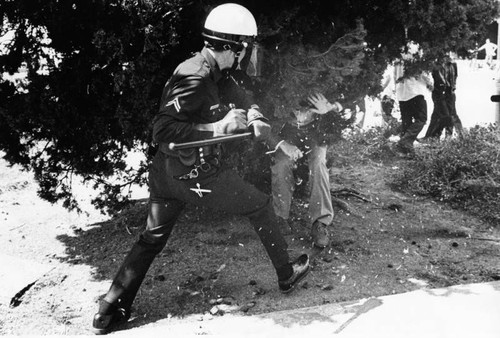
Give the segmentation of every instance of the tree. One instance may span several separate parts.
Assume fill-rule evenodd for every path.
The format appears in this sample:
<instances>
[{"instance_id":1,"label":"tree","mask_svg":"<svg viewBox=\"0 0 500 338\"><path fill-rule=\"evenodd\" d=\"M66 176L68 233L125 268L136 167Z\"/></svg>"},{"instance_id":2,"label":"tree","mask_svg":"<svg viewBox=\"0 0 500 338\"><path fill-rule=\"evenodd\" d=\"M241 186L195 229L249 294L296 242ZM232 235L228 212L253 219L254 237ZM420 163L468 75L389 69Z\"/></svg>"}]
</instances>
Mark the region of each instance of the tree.
<instances>
[{"instance_id":1,"label":"tree","mask_svg":"<svg viewBox=\"0 0 500 338\"><path fill-rule=\"evenodd\" d=\"M100 0L4 0L0 5L3 20L2 37L11 31L13 39L4 43L6 51L0 55L1 73L15 74L23 64L28 75L24 81L2 81L0 85L0 146L7 160L33 170L40 187L39 195L50 202L62 200L67 208L77 208L71 189L73 176L77 175L93 183L101 194L93 201L97 207L112 213L120 210L128 201L127 187L133 183L145 184L146 163L139 168L129 168L125 160L126 153L133 148L145 151L150 140L150 123L157 110L162 88L175 66L203 44L200 35L205 14L220 1ZM408 0L344 0L335 2L324 0L284 0L275 1L249 0L240 2L253 12L259 24L259 41L263 51L263 75L257 79L265 112L278 120L305 90L319 90L331 97L340 98L346 106L354 106L364 95L377 93L381 74L387 63L399 56L400 48L409 40L418 41L424 50L424 57L418 67L426 67L439 52L451 50L462 54L483 37L486 25L498 16L497 2L493 0Z\"/></svg>"}]
</instances>

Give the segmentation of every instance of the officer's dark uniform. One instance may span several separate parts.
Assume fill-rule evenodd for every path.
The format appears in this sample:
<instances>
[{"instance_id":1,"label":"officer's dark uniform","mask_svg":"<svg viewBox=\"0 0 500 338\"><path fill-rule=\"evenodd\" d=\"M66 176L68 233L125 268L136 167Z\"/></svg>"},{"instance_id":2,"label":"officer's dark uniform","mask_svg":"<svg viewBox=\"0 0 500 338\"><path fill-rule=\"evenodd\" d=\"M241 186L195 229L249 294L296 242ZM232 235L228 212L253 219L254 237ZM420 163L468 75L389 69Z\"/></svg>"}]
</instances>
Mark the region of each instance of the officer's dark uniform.
<instances>
[{"instance_id":1,"label":"officer's dark uniform","mask_svg":"<svg viewBox=\"0 0 500 338\"><path fill-rule=\"evenodd\" d=\"M244 181L233 171L224 167L220 160L221 146L204 147L200 149L190 149L180 152L168 150L168 143L173 142L179 143L213 137L211 132L197 130L193 125L211 123L220 120L221 94L219 90L222 74L212 56L206 48L181 64L165 86L161 101L160 113L154 121L153 138L159 145L159 150L154 157L149 174L150 204L146 228L133 247L119 270L105 299L108 302L129 310L144 277L155 256L163 249L178 217L187 203L224 211L229 213L247 216L261 240L276 270L280 280L288 278L291 273L286 243L282 236L274 219L270 197Z\"/></svg>"}]
</instances>

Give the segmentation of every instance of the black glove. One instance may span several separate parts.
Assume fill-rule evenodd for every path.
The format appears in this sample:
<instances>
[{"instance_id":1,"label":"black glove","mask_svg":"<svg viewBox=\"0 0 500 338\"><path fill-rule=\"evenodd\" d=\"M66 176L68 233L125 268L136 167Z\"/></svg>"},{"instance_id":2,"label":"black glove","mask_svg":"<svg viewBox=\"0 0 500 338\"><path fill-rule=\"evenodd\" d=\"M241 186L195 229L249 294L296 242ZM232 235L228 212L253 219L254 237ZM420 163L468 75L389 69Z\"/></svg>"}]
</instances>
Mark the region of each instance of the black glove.
<instances>
[{"instance_id":1,"label":"black glove","mask_svg":"<svg viewBox=\"0 0 500 338\"><path fill-rule=\"evenodd\" d=\"M214 137L240 133L247 131L247 124L246 111L242 109L231 109L224 118L214 123L213 124Z\"/></svg>"}]
</instances>

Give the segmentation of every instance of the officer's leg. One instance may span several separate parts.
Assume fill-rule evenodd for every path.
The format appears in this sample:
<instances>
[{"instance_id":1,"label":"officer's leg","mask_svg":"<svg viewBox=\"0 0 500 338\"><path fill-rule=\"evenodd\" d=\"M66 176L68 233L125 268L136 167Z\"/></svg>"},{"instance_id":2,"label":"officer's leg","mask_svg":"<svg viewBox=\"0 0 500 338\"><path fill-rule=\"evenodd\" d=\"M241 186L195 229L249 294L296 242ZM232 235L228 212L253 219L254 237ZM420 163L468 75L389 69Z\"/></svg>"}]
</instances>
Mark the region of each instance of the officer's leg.
<instances>
[{"instance_id":1,"label":"officer's leg","mask_svg":"<svg viewBox=\"0 0 500 338\"><path fill-rule=\"evenodd\" d=\"M114 325L125 321L129 318L132 304L146 274L151 264L156 256L164 247L172 230L178 216L184 207L184 203L177 201L171 201L166 204L154 202L150 203L146 229L140 236L138 240L133 246L118 271L108 292L101 303L98 313L95 315L93 325L95 333L102 334L107 333Z\"/></svg>"},{"instance_id":2,"label":"officer's leg","mask_svg":"<svg viewBox=\"0 0 500 338\"><path fill-rule=\"evenodd\" d=\"M183 202L173 200L166 203L150 202L146 228L143 232L126 257L118 271L107 294L104 299L107 303L114 304L129 311L133 301L142 282L151 264L156 256L164 247L170 235L177 218L184 206Z\"/></svg>"},{"instance_id":3,"label":"officer's leg","mask_svg":"<svg viewBox=\"0 0 500 338\"><path fill-rule=\"evenodd\" d=\"M272 206L272 202L270 197L242 179L237 173L231 170L221 170L218 174L202 180L190 180L182 182L186 187L175 191L178 194L179 198L196 205L223 211L232 214L247 216L264 246L273 264L277 271L279 278L285 273L283 271L290 273L289 256L287 250L287 244L280 231ZM203 193L201 197L196 190L198 186L208 192Z\"/></svg>"},{"instance_id":4,"label":"officer's leg","mask_svg":"<svg viewBox=\"0 0 500 338\"><path fill-rule=\"evenodd\" d=\"M141 234L123 262L116 275L108 292L102 301L98 312L94 317L93 326L95 334L103 334L109 332L115 325L127 320L130 315L130 308L148 269L156 256L164 247L176 221L185 204L180 200L168 198L170 195L165 167L165 157L158 151L150 168L149 182L150 198L146 228Z\"/></svg>"},{"instance_id":5,"label":"officer's leg","mask_svg":"<svg viewBox=\"0 0 500 338\"><path fill-rule=\"evenodd\" d=\"M293 161L288 156L281 151L279 151L275 154L274 163L271 167L272 188L273 206L276 215L286 220L289 218L290 212L290 208L293 196L295 185L294 186Z\"/></svg>"}]
</instances>

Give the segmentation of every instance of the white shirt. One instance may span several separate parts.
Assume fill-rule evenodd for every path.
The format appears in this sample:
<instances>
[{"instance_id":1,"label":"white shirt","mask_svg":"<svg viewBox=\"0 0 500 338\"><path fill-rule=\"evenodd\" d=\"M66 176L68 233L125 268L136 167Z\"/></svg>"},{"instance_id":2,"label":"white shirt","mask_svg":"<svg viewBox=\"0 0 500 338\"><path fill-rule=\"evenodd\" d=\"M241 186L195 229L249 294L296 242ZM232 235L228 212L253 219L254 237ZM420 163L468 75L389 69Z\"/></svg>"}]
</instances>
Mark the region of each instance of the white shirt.
<instances>
[{"instance_id":1,"label":"white shirt","mask_svg":"<svg viewBox=\"0 0 500 338\"><path fill-rule=\"evenodd\" d=\"M407 101L417 96L422 95L426 95L430 92L429 87L432 87L433 83L432 77L430 76L428 72L423 72L417 76L406 78L402 80L398 81L398 79L402 77L404 73L403 65L399 64L394 67L394 78L396 82L396 94L398 101Z\"/></svg>"}]
</instances>

